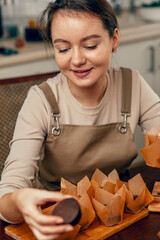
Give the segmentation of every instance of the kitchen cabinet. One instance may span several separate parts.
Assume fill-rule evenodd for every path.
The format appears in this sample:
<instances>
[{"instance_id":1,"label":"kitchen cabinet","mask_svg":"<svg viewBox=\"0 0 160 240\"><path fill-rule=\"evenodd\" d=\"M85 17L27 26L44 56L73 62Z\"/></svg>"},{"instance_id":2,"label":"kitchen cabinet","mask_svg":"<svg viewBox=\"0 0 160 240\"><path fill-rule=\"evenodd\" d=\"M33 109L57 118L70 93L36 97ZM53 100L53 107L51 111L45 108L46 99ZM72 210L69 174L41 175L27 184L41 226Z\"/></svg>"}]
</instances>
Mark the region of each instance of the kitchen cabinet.
<instances>
[{"instance_id":1,"label":"kitchen cabinet","mask_svg":"<svg viewBox=\"0 0 160 240\"><path fill-rule=\"evenodd\" d=\"M158 95L160 96L160 38L156 38L154 39L150 39L142 41L138 41L126 44L123 44L119 46L116 54L114 54L111 65L116 66L114 67L122 66L127 67L138 70L147 82Z\"/></svg>"},{"instance_id":2,"label":"kitchen cabinet","mask_svg":"<svg viewBox=\"0 0 160 240\"><path fill-rule=\"evenodd\" d=\"M42 74L46 73L55 72L59 70L56 63L55 58L50 58L46 59L42 59L19 64L8 66L4 67L0 69L0 80L3 79L17 77L32 75Z\"/></svg>"},{"instance_id":3,"label":"kitchen cabinet","mask_svg":"<svg viewBox=\"0 0 160 240\"><path fill-rule=\"evenodd\" d=\"M113 57L111 62L111 66L118 67L120 66L127 67L138 70L147 82L158 95L160 96L160 38L154 38L152 39L148 39L141 41L137 41L124 44L120 44L120 45L117 50L117 53L113 54ZM142 132L138 126L135 133L135 140L138 151L142 148L144 147L144 136ZM137 164L141 163L142 159L140 152L139 153L137 159L136 158L135 164Z\"/></svg>"},{"instance_id":4,"label":"kitchen cabinet","mask_svg":"<svg viewBox=\"0 0 160 240\"><path fill-rule=\"evenodd\" d=\"M17 77L34 75L38 74L42 74L50 72L54 72L58 70L54 56L53 48L47 45L43 42L25 42L25 46L22 48L16 48L15 45L15 40L17 39L3 39L1 40L0 41L0 45L8 49L13 49L18 51L18 54L13 54L8 56L2 55L0 55L0 79L13 78Z\"/></svg>"}]
</instances>

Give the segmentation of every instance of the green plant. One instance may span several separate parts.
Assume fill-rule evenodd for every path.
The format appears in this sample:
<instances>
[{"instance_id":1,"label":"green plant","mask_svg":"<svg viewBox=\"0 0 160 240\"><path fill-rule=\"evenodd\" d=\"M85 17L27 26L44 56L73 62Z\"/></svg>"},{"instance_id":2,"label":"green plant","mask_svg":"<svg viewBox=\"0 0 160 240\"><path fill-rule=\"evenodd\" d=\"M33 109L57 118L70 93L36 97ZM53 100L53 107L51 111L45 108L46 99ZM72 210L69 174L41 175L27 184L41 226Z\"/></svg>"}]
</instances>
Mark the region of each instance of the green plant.
<instances>
[{"instance_id":1,"label":"green plant","mask_svg":"<svg viewBox=\"0 0 160 240\"><path fill-rule=\"evenodd\" d=\"M141 4L142 7L160 7L160 0L156 0L158 1L153 1L153 2L149 4L144 4L146 3Z\"/></svg>"}]
</instances>

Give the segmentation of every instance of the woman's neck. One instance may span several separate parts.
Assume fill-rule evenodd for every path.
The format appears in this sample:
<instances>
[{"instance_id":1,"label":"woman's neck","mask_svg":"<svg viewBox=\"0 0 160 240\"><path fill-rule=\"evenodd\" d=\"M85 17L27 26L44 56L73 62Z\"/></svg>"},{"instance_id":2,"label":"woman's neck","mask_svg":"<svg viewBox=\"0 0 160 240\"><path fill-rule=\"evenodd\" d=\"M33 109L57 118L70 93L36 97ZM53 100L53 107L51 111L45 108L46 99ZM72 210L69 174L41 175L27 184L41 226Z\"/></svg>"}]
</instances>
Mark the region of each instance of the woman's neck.
<instances>
[{"instance_id":1,"label":"woman's neck","mask_svg":"<svg viewBox=\"0 0 160 240\"><path fill-rule=\"evenodd\" d=\"M94 107L98 105L101 101L104 95L107 88L107 86L108 82L106 76L100 83L100 81L96 84L90 87L78 87L74 85L73 84L72 82L68 81L68 83L70 90L73 95L78 101L79 102L84 106L89 107Z\"/></svg>"}]
</instances>

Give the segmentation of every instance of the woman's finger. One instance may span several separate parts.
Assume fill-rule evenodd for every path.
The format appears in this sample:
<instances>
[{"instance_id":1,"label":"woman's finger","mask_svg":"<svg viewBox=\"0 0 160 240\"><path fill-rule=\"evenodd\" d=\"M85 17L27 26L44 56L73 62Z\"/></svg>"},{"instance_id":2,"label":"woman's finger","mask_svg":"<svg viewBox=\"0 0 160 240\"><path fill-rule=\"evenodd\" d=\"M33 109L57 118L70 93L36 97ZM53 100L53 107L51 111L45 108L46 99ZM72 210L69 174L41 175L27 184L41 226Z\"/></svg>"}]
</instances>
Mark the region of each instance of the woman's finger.
<instances>
[{"instance_id":1,"label":"woman's finger","mask_svg":"<svg viewBox=\"0 0 160 240\"><path fill-rule=\"evenodd\" d=\"M38 230L41 234L49 236L48 235L62 234L66 232L70 232L74 230L73 226L69 225L70 224L56 225L42 226L37 224L37 223L31 220L30 219L30 223L29 226L34 228Z\"/></svg>"},{"instance_id":2,"label":"woman's finger","mask_svg":"<svg viewBox=\"0 0 160 240\"><path fill-rule=\"evenodd\" d=\"M47 236L40 233L36 228L32 227L30 227L33 233L37 239L38 240L54 240L60 237L60 234L55 234L51 236L52 235Z\"/></svg>"},{"instance_id":3,"label":"woman's finger","mask_svg":"<svg viewBox=\"0 0 160 240\"><path fill-rule=\"evenodd\" d=\"M58 202L63 200L67 198L71 198L71 196L69 195L65 195L59 192L51 191L41 190L37 190L36 201L39 201L39 204L42 204L48 202Z\"/></svg>"},{"instance_id":4,"label":"woman's finger","mask_svg":"<svg viewBox=\"0 0 160 240\"><path fill-rule=\"evenodd\" d=\"M24 214L25 221L27 221L27 219L32 219L40 225L45 225L43 226L48 225L59 224L63 224L64 221L63 218L59 217L60 216L56 216L44 214L35 206L33 205L29 206L28 208L24 209L23 216Z\"/></svg>"},{"instance_id":5,"label":"woman's finger","mask_svg":"<svg viewBox=\"0 0 160 240\"><path fill-rule=\"evenodd\" d=\"M62 235L63 233L72 231L75 229L70 225L66 224L62 225L56 225L42 226L35 222L34 221L33 219L28 219L27 221L30 228L32 229L36 229L36 232L40 234L42 236L53 236Z\"/></svg>"}]
</instances>

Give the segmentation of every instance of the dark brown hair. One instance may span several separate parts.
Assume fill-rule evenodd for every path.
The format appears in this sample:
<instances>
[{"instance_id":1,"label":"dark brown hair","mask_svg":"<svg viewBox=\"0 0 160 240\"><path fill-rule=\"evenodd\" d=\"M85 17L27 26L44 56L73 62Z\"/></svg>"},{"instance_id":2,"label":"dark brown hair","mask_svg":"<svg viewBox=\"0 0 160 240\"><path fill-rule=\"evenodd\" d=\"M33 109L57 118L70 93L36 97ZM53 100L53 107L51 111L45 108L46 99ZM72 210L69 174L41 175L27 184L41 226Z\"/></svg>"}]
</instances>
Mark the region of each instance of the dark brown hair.
<instances>
[{"instance_id":1,"label":"dark brown hair","mask_svg":"<svg viewBox=\"0 0 160 240\"><path fill-rule=\"evenodd\" d=\"M71 11L86 12L92 15L96 15L102 22L104 27L109 33L110 37L113 37L114 29L118 28L118 24L116 16L114 11L110 4L109 4L107 0L58 0L50 2L49 3L47 7L42 13L40 16L39 20L41 28L41 33L45 40L52 44L51 32L51 28L52 20L56 12L60 10L63 11Z\"/></svg>"}]
</instances>

